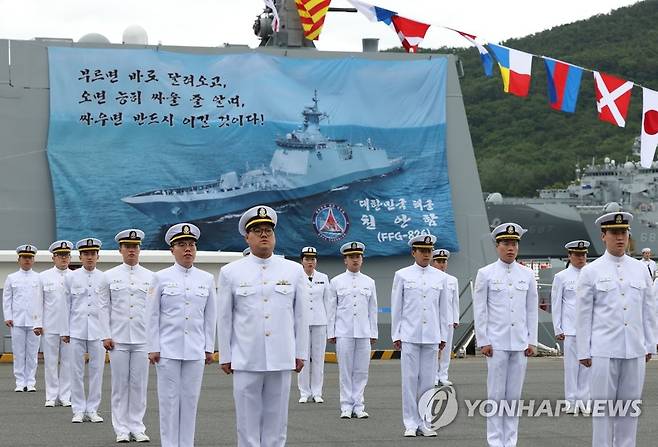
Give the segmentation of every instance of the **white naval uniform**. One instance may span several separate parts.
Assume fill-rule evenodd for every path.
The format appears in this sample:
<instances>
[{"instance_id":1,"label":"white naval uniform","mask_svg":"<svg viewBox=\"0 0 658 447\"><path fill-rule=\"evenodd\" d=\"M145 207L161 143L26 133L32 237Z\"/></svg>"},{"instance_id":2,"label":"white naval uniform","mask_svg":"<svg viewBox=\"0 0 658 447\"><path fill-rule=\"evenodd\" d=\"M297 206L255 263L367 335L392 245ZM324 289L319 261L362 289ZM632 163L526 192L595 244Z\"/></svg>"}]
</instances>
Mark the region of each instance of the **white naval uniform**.
<instances>
[{"instance_id":1,"label":"white naval uniform","mask_svg":"<svg viewBox=\"0 0 658 447\"><path fill-rule=\"evenodd\" d=\"M576 337L576 284L581 270L571 265L568 268L556 274L553 281L551 293L551 309L555 335L564 334L564 376L565 398L573 407L578 401L586 403L589 399L590 379L590 369L580 364L578 359Z\"/></svg>"},{"instance_id":2,"label":"white naval uniform","mask_svg":"<svg viewBox=\"0 0 658 447\"><path fill-rule=\"evenodd\" d=\"M103 335L103 340L112 339L115 347L109 352L110 358L112 393L111 391L112 423L116 436L143 433L145 429L143 419L146 409L146 396L148 380L148 357L146 345L147 303L147 295L153 280L153 272L139 265L131 266L124 263L105 272L109 289L108 300L101 304Z\"/></svg>"},{"instance_id":3,"label":"white naval uniform","mask_svg":"<svg viewBox=\"0 0 658 447\"><path fill-rule=\"evenodd\" d=\"M393 341L401 341L401 370L403 413L403 422L406 430L415 430L424 425L418 410L418 402L423 393L432 388L437 368L437 356L440 342L445 340L445 331L452 316L448 317L447 274L431 266L422 267L415 263L414 265L398 270L394 275L391 298L391 335Z\"/></svg>"},{"instance_id":4,"label":"white naval uniform","mask_svg":"<svg viewBox=\"0 0 658 447\"><path fill-rule=\"evenodd\" d=\"M656 354L655 333L656 317L650 277L644 264L626 255L617 258L606 251L602 256L584 267L581 271L577 285L577 312L576 333L579 359L591 359L591 399L626 400L641 399L645 375L645 354ZM636 445L637 417L604 415L592 418L593 435L592 445L598 447L623 447Z\"/></svg>"},{"instance_id":5,"label":"white naval uniform","mask_svg":"<svg viewBox=\"0 0 658 447\"><path fill-rule=\"evenodd\" d=\"M14 359L13 370L17 387L21 388L35 386L39 343L39 337L32 332L34 318L33 307L36 302L40 289L39 275L31 269L27 271L21 269L16 272L9 274L4 284L3 295L3 306L4 320L13 320L13 326L10 330L12 341L12 351Z\"/></svg>"},{"instance_id":6,"label":"white naval uniform","mask_svg":"<svg viewBox=\"0 0 658 447\"><path fill-rule=\"evenodd\" d=\"M328 304L330 293L330 285L327 275L318 271L314 271L312 276L305 275L304 283L307 288L307 293L305 297L306 313L309 329L309 347L308 351L309 359L298 376L298 387L301 397L322 396L324 372L324 363L327 338L327 315L326 308Z\"/></svg>"},{"instance_id":7,"label":"white naval uniform","mask_svg":"<svg viewBox=\"0 0 658 447\"><path fill-rule=\"evenodd\" d=\"M649 272L650 272L652 280L655 276L656 272L656 267L657 269L656 263L653 259L645 260L642 258L641 260Z\"/></svg>"},{"instance_id":8,"label":"white naval uniform","mask_svg":"<svg viewBox=\"0 0 658 447\"><path fill-rule=\"evenodd\" d=\"M370 339L378 339L377 314L378 310L375 281L361 272L354 273L349 270L331 279L330 301L327 309L328 319L327 338L336 338L336 349L339 366L340 400L341 412L348 411L355 413L364 411L364 392L367 382L371 351Z\"/></svg>"},{"instance_id":9,"label":"white naval uniform","mask_svg":"<svg viewBox=\"0 0 658 447\"><path fill-rule=\"evenodd\" d=\"M499 260L480 269L477 274L473 300L476 340L479 347L491 345L493 350L493 357L487 357L487 397L498 402L505 400L511 403L520 399L526 372L527 360L524 351L530 345L537 346L538 318L538 299L537 284L532 270L516 262L508 264ZM487 440L490 447L505 447L516 446L518 434L518 417L504 414L491 416L487 420Z\"/></svg>"},{"instance_id":10,"label":"white naval uniform","mask_svg":"<svg viewBox=\"0 0 658 447\"><path fill-rule=\"evenodd\" d=\"M73 414L97 412L101 399L102 384L105 359L105 351L102 344L102 331L100 317L100 307L107 294L107 284L104 273L96 268L90 272L82 267L66 275L65 281L65 297L66 301L65 310L67 316L63 319L62 336L70 336L71 388L71 400ZM88 373L88 391L86 399L84 387L85 351L89 356L87 367Z\"/></svg>"},{"instance_id":11,"label":"white naval uniform","mask_svg":"<svg viewBox=\"0 0 658 447\"><path fill-rule=\"evenodd\" d=\"M304 281L308 281L301 265L277 256L262 259L252 254L222 267L219 276L219 307L218 332L220 364L230 363L233 370L233 394L236 410L238 447L280 447L286 444L291 371L295 369L296 359L307 359L308 347L308 323L305 305L307 287Z\"/></svg>"},{"instance_id":12,"label":"white naval uniform","mask_svg":"<svg viewBox=\"0 0 658 447\"><path fill-rule=\"evenodd\" d=\"M41 292L37 297L37 301L34 312L35 312L34 328L42 328L41 345L44 357L45 387L46 401L70 402L71 396L71 377L70 348L69 344L62 342L60 335L62 330L63 320L67 317L66 308L65 276L71 272L69 268L62 270L54 267L39 274L40 276Z\"/></svg>"},{"instance_id":13,"label":"white naval uniform","mask_svg":"<svg viewBox=\"0 0 658 447\"><path fill-rule=\"evenodd\" d=\"M158 398L159 402L161 443L162 447L190 447L194 445L195 423L205 361L205 352L213 353L216 330L217 308L215 283L212 275L193 266L188 269L176 263L174 265L155 273L149 297L150 318L147 325L147 338L148 352L160 352L160 359L156 366Z\"/></svg>"},{"instance_id":14,"label":"white naval uniform","mask_svg":"<svg viewBox=\"0 0 658 447\"><path fill-rule=\"evenodd\" d=\"M449 378L449 368L453 346L454 325L459 323L460 316L459 293L459 288L458 279L454 276L446 273L447 277L447 300L448 306L447 315L449 316L447 326L445 338L446 344L440 355L437 380L440 382L446 382Z\"/></svg>"}]
</instances>

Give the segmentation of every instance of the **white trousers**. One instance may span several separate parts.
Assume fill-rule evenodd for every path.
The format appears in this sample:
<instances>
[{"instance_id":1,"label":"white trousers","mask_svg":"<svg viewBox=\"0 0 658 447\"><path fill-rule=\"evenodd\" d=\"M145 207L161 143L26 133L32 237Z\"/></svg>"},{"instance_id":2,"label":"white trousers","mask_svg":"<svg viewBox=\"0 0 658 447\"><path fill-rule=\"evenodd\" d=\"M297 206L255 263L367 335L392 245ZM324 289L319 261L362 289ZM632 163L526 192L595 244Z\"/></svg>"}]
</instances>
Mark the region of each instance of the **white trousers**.
<instances>
[{"instance_id":1,"label":"white trousers","mask_svg":"<svg viewBox=\"0 0 658 447\"><path fill-rule=\"evenodd\" d=\"M156 366L157 376L157 387L159 404L161 444L162 447L194 447L194 441L196 417L205 363L204 359L187 361L161 358Z\"/></svg>"},{"instance_id":2,"label":"white trousers","mask_svg":"<svg viewBox=\"0 0 658 447\"><path fill-rule=\"evenodd\" d=\"M437 367L438 344L422 344L402 342L401 353L402 404L403 416L403 421L405 429L418 429L423 423L418 410L418 402L423 393L429 389L433 388L433 384Z\"/></svg>"},{"instance_id":3,"label":"white trousers","mask_svg":"<svg viewBox=\"0 0 658 447\"><path fill-rule=\"evenodd\" d=\"M101 340L84 340L70 337L71 373L71 400L73 413L87 413L96 412L100 404L101 398L104 364L105 366L105 350L102 344ZM88 388L87 397L85 398L84 378L85 362L84 355L85 351L89 356L87 367L88 379Z\"/></svg>"},{"instance_id":4,"label":"white trousers","mask_svg":"<svg viewBox=\"0 0 658 447\"><path fill-rule=\"evenodd\" d=\"M298 389L302 397L322 396L324 373L324 364L327 339L327 329L326 325L313 325L308 327L310 332L309 341L309 349L310 361L305 363L304 367L297 377L298 381Z\"/></svg>"},{"instance_id":5,"label":"white trousers","mask_svg":"<svg viewBox=\"0 0 658 447\"><path fill-rule=\"evenodd\" d=\"M487 389L488 399L493 400L499 403L505 399L511 406L513 401L520 401L527 365L527 358L522 351L507 351L494 349L492 357L487 357ZM489 447L513 447L517 445L518 431L518 417L497 414L487 418L487 439Z\"/></svg>"},{"instance_id":6,"label":"white trousers","mask_svg":"<svg viewBox=\"0 0 658 447\"><path fill-rule=\"evenodd\" d=\"M148 374L148 357L145 344L121 344L117 343L110 353L111 381L112 389L111 396L112 422L114 430L117 435L133 433L133 434L146 432L143 419L146 409Z\"/></svg>"},{"instance_id":7,"label":"white trousers","mask_svg":"<svg viewBox=\"0 0 658 447\"><path fill-rule=\"evenodd\" d=\"M233 376L233 390L236 412L238 447L282 447L286 445L288 414L288 406L291 382L291 371L268 371L258 372L235 370Z\"/></svg>"},{"instance_id":8,"label":"white trousers","mask_svg":"<svg viewBox=\"0 0 658 447\"><path fill-rule=\"evenodd\" d=\"M47 400L64 402L65 401L70 402L71 398L71 379L70 348L69 344L62 342L59 334L44 333L41 337L41 348L43 353L44 359L45 391Z\"/></svg>"},{"instance_id":9,"label":"white trousers","mask_svg":"<svg viewBox=\"0 0 658 447\"><path fill-rule=\"evenodd\" d=\"M564 370L565 398L573 407L578 400L586 405L589 399L590 385L590 369L580 364L578 357L576 340L576 336L565 336L564 343Z\"/></svg>"},{"instance_id":10,"label":"white trousers","mask_svg":"<svg viewBox=\"0 0 658 447\"><path fill-rule=\"evenodd\" d=\"M613 359L593 356L591 370L591 396L593 400L630 400L641 399L645 375L645 358L641 357L630 359ZM609 416L606 411L606 415L596 417L592 417L592 427L593 431L592 446L597 447L635 447L638 418L629 416Z\"/></svg>"},{"instance_id":11,"label":"white trousers","mask_svg":"<svg viewBox=\"0 0 658 447\"><path fill-rule=\"evenodd\" d=\"M454 327L452 323L447 326L447 335L446 344L445 348L441 352L439 361L438 374L438 381L443 382L449 379L448 371L451 358L452 350L453 337L454 333Z\"/></svg>"},{"instance_id":12,"label":"white trousers","mask_svg":"<svg viewBox=\"0 0 658 447\"><path fill-rule=\"evenodd\" d=\"M341 412L346 411L357 412L364 411L364 392L367 382L371 351L370 338L337 337L336 342L336 348L339 371L340 400Z\"/></svg>"},{"instance_id":13,"label":"white trousers","mask_svg":"<svg viewBox=\"0 0 658 447\"><path fill-rule=\"evenodd\" d=\"M35 386L39 344L39 337L34 334L31 327L23 326L13 326L11 329L13 364L13 370L17 387Z\"/></svg>"}]
</instances>

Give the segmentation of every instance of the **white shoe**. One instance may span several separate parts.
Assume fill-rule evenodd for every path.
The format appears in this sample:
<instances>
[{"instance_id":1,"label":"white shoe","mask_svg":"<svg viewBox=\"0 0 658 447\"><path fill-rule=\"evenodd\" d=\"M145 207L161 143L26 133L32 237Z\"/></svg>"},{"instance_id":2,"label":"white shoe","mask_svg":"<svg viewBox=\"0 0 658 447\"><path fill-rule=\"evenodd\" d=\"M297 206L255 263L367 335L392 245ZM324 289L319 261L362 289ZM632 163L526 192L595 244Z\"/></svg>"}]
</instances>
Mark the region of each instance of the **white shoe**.
<instances>
[{"instance_id":1,"label":"white shoe","mask_svg":"<svg viewBox=\"0 0 658 447\"><path fill-rule=\"evenodd\" d=\"M435 437L437 436L437 432L433 430L423 426L420 426L418 430L422 436L427 437Z\"/></svg>"},{"instance_id":2,"label":"white shoe","mask_svg":"<svg viewBox=\"0 0 658 447\"><path fill-rule=\"evenodd\" d=\"M445 386L452 386L453 384L452 382L448 380L443 380L445 381L441 381L442 385Z\"/></svg>"},{"instance_id":3,"label":"white shoe","mask_svg":"<svg viewBox=\"0 0 658 447\"><path fill-rule=\"evenodd\" d=\"M36 392L36 387L33 385L29 385L31 386L27 386L26 389L27 392Z\"/></svg>"},{"instance_id":4,"label":"white shoe","mask_svg":"<svg viewBox=\"0 0 658 447\"><path fill-rule=\"evenodd\" d=\"M82 413L76 413L72 418L71 422L74 423L82 423L84 420L84 414Z\"/></svg>"},{"instance_id":5,"label":"white shoe","mask_svg":"<svg viewBox=\"0 0 658 447\"><path fill-rule=\"evenodd\" d=\"M406 429L403 436L406 437L416 437L416 429Z\"/></svg>"},{"instance_id":6,"label":"white shoe","mask_svg":"<svg viewBox=\"0 0 658 447\"><path fill-rule=\"evenodd\" d=\"M104 419L95 412L90 412L86 414L87 420L93 423L100 423L104 422Z\"/></svg>"},{"instance_id":7,"label":"white shoe","mask_svg":"<svg viewBox=\"0 0 658 447\"><path fill-rule=\"evenodd\" d=\"M116 436L116 442L119 443L129 443L130 441L130 436L127 434L120 434Z\"/></svg>"},{"instance_id":8,"label":"white shoe","mask_svg":"<svg viewBox=\"0 0 658 447\"><path fill-rule=\"evenodd\" d=\"M360 419L364 419L369 417L369 414L363 410L355 413L357 418Z\"/></svg>"},{"instance_id":9,"label":"white shoe","mask_svg":"<svg viewBox=\"0 0 658 447\"><path fill-rule=\"evenodd\" d=\"M46 400L44 406L47 407L54 407L56 406L56 402L53 400Z\"/></svg>"},{"instance_id":10,"label":"white shoe","mask_svg":"<svg viewBox=\"0 0 658 447\"><path fill-rule=\"evenodd\" d=\"M314 396L313 399L315 403L324 403L324 399L320 396Z\"/></svg>"},{"instance_id":11,"label":"white shoe","mask_svg":"<svg viewBox=\"0 0 658 447\"><path fill-rule=\"evenodd\" d=\"M306 403L308 402L308 398L307 396L303 396L297 401L300 403Z\"/></svg>"},{"instance_id":12,"label":"white shoe","mask_svg":"<svg viewBox=\"0 0 658 447\"><path fill-rule=\"evenodd\" d=\"M131 436L133 437L131 438L137 442L150 442L150 438L144 433L133 433Z\"/></svg>"},{"instance_id":13,"label":"white shoe","mask_svg":"<svg viewBox=\"0 0 658 447\"><path fill-rule=\"evenodd\" d=\"M71 407L71 402L69 401L61 401L61 406L64 407Z\"/></svg>"},{"instance_id":14,"label":"white shoe","mask_svg":"<svg viewBox=\"0 0 658 447\"><path fill-rule=\"evenodd\" d=\"M342 419L350 419L352 415L351 411L350 410L346 410L341 412L340 417Z\"/></svg>"},{"instance_id":15,"label":"white shoe","mask_svg":"<svg viewBox=\"0 0 658 447\"><path fill-rule=\"evenodd\" d=\"M14 390L16 392L23 392L23 387L19 386L16 386Z\"/></svg>"}]
</instances>

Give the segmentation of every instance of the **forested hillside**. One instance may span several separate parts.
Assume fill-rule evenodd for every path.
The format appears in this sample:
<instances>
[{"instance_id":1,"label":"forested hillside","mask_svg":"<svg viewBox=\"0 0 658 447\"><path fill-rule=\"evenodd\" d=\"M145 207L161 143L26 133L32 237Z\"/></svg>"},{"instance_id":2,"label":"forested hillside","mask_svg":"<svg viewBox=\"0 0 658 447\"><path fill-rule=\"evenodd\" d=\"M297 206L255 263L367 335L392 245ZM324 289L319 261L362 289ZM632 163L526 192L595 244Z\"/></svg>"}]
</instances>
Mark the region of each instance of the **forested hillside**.
<instances>
[{"instance_id":1,"label":"forested hillside","mask_svg":"<svg viewBox=\"0 0 658 447\"><path fill-rule=\"evenodd\" d=\"M636 86L633 91L626 127L622 128L598 120L596 108L594 82L591 72L584 72L576 112L572 114L552 110L548 104L546 75L543 61L537 57L533 59L532 83L529 97L521 98L503 93L499 70L494 66L494 77L488 79L484 76L477 50L473 48L460 49L443 48L430 51L441 53L449 52L457 54L463 62L465 76L460 80L482 185L483 191L498 191L506 195L535 196L537 189L547 186L566 184L574 178L574 166L577 162L588 163L595 156L600 159L607 156L622 162L631 155L631 145L640 132L642 103L642 90ZM614 75L658 91L658 0L648 0L629 7L618 9L607 15L599 15L583 21L561 26L519 39L507 40L503 45L537 55L544 55L580 66ZM475 33L479 30L464 30Z\"/></svg>"}]
</instances>

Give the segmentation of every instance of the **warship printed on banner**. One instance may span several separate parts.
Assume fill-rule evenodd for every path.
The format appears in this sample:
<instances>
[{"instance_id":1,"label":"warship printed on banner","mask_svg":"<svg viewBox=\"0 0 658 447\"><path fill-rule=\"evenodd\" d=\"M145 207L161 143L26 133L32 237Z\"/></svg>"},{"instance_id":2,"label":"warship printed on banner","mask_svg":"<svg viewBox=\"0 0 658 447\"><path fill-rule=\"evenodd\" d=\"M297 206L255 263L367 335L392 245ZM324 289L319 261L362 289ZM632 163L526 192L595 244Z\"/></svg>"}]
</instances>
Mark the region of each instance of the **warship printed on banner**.
<instances>
[{"instance_id":1,"label":"warship printed on banner","mask_svg":"<svg viewBox=\"0 0 658 447\"><path fill-rule=\"evenodd\" d=\"M346 185L372 178L385 176L400 172L405 164L402 158L389 158L386 150L374 146L370 140L365 143L352 143L344 139L329 138L322 134L319 121L329 117L325 112L319 112L317 90L312 99L314 105L305 107L302 113L304 122L295 130L275 140L277 148L273 155L268 168L249 170L240 175L234 171L223 173L219 180L174 188L166 188L134 194L120 199L146 215L163 224L185 221L195 221L211 219L237 213L261 203L276 204L304 198L335 189L343 189Z\"/></svg>"}]
</instances>

